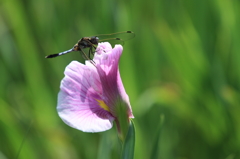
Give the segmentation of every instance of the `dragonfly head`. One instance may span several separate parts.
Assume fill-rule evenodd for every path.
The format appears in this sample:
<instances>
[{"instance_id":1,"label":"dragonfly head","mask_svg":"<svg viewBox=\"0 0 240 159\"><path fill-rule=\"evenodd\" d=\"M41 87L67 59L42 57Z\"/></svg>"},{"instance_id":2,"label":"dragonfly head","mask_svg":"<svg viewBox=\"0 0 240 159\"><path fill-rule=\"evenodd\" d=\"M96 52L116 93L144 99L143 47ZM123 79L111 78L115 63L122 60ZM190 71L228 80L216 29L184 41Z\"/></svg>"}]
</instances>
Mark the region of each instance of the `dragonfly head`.
<instances>
[{"instance_id":1,"label":"dragonfly head","mask_svg":"<svg viewBox=\"0 0 240 159\"><path fill-rule=\"evenodd\" d=\"M95 45L98 45L99 41L99 38L96 36L94 36L90 38L90 42Z\"/></svg>"}]
</instances>

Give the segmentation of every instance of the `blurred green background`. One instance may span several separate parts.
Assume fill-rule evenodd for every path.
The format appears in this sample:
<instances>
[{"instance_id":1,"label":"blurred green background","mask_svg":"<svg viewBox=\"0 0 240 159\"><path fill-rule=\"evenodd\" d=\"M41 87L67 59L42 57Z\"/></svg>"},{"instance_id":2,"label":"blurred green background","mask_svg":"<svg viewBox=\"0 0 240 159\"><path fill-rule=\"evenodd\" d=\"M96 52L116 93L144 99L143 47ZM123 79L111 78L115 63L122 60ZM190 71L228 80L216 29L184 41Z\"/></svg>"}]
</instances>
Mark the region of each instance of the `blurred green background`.
<instances>
[{"instance_id":1,"label":"blurred green background","mask_svg":"<svg viewBox=\"0 0 240 159\"><path fill-rule=\"evenodd\" d=\"M84 133L67 126L61 120L56 113L57 96L64 69L73 60L84 61L78 53L73 53L53 59L44 59L46 55L60 52L71 48L81 37L130 30L136 33L135 38L125 43L120 65L120 71L125 88L130 98L133 111L135 117L136 137L135 159L240 159L240 30L240 0L194 0L190 1L170 0L146 1L141 0L129 1L102 0L98 1L90 0L65 0L61 1L53 0L0 0L0 159L38 159L42 158L75 159L117 159L119 155L116 128L100 133Z\"/></svg>"}]
</instances>

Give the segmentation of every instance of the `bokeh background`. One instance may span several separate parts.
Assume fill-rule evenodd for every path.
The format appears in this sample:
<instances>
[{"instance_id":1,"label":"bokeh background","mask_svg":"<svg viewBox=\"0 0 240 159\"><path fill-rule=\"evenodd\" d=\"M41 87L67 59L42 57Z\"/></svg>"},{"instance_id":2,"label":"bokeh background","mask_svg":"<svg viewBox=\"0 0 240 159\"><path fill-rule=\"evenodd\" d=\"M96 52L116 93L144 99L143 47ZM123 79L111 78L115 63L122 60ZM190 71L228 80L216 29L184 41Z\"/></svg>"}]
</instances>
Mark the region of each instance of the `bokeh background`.
<instances>
[{"instance_id":1,"label":"bokeh background","mask_svg":"<svg viewBox=\"0 0 240 159\"><path fill-rule=\"evenodd\" d=\"M81 37L130 30L136 33L135 38L126 42L120 64L120 71L125 88L130 98L133 111L135 118L136 136L135 159L240 159L240 34L240 0L195 0L189 1L173 0L139 1L91 0L61 0L0 0L0 159L38 159L42 158L75 159L117 159L120 154L118 141L115 128L101 133L84 133L67 126L61 120L56 113L57 96L64 69L73 60L84 61L78 53L73 53L53 59L44 59L46 55L60 52L71 48Z\"/></svg>"}]
</instances>

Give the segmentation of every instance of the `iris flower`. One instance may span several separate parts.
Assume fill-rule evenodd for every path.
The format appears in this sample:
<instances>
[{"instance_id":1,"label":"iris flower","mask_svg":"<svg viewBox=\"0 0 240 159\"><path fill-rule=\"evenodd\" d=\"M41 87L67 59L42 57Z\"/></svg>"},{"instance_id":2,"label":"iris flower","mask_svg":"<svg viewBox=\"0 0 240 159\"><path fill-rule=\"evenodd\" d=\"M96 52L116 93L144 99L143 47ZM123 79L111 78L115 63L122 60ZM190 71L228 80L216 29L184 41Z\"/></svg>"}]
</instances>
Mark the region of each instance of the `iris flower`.
<instances>
[{"instance_id":1,"label":"iris flower","mask_svg":"<svg viewBox=\"0 0 240 159\"><path fill-rule=\"evenodd\" d=\"M73 60L66 68L64 72L65 76L61 82L60 91L58 95L58 99L57 110L60 117L67 125L84 132L101 132L112 128L114 120L116 124L118 132L122 133L123 129L130 122L130 118L134 118L132 112L128 96L125 91L120 75L118 66L120 57L124 48L120 45L116 45L113 49L109 43L105 42L106 43L99 43L93 59L94 62L86 61L85 65Z\"/></svg>"}]
</instances>

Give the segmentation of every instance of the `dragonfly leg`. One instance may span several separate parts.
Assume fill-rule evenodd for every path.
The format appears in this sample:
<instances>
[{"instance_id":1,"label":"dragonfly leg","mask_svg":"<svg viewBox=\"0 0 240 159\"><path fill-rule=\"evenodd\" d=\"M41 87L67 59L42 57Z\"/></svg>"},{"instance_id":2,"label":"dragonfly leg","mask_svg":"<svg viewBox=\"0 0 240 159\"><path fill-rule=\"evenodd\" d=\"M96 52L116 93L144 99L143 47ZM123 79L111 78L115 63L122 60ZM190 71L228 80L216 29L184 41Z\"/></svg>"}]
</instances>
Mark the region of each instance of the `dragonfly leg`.
<instances>
[{"instance_id":1,"label":"dragonfly leg","mask_svg":"<svg viewBox=\"0 0 240 159\"><path fill-rule=\"evenodd\" d=\"M85 60L89 60L94 66L96 66L94 61L91 59L90 60L90 56L89 58L84 51L80 48L80 51L82 56Z\"/></svg>"},{"instance_id":2,"label":"dragonfly leg","mask_svg":"<svg viewBox=\"0 0 240 159\"><path fill-rule=\"evenodd\" d=\"M95 55L92 53L92 47L90 47L88 55L90 59L91 55Z\"/></svg>"}]
</instances>

